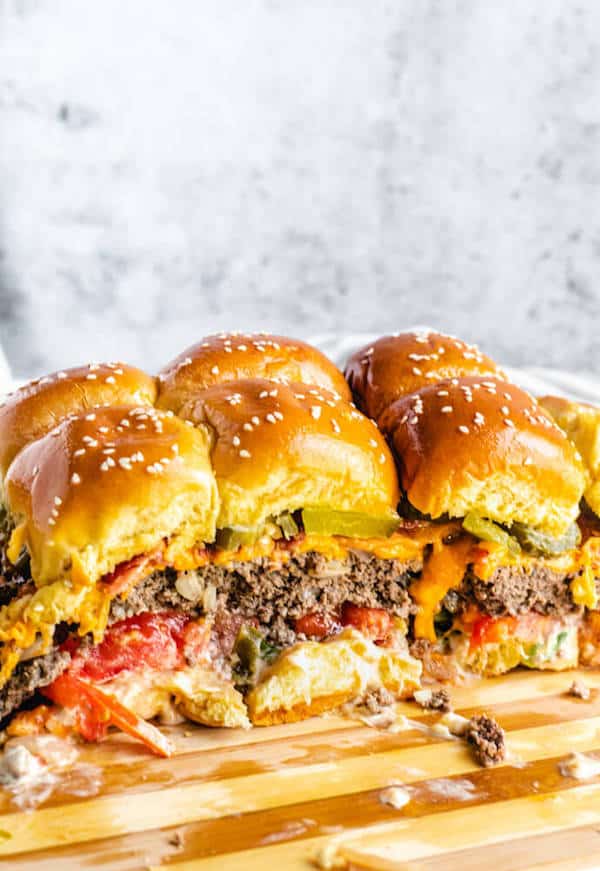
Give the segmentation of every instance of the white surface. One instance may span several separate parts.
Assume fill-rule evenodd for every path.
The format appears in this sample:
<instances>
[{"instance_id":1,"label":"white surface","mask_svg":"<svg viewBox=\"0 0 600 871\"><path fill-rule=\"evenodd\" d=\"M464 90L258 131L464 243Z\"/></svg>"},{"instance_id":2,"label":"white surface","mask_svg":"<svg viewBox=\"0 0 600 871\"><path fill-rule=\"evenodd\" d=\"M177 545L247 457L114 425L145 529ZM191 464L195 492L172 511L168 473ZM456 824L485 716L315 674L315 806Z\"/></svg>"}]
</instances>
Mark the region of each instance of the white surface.
<instances>
[{"instance_id":1,"label":"white surface","mask_svg":"<svg viewBox=\"0 0 600 871\"><path fill-rule=\"evenodd\" d=\"M16 372L30 376L93 358L123 358L155 368L210 330L239 326L307 335L321 330L382 332L422 320L480 343L486 352L513 365L544 365L600 373L600 4L595 0L532 0L528 2L405 0L0 0L0 332Z\"/></svg>"}]
</instances>

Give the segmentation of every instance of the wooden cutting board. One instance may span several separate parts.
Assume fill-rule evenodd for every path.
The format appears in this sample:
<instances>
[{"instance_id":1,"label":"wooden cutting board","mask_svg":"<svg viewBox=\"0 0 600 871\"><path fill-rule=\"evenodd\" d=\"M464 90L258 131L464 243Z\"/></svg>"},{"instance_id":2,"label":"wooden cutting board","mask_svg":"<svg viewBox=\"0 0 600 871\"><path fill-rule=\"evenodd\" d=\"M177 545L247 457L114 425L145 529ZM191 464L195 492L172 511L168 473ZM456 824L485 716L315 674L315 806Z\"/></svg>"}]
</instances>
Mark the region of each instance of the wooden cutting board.
<instances>
[{"instance_id":1,"label":"wooden cutting board","mask_svg":"<svg viewBox=\"0 0 600 871\"><path fill-rule=\"evenodd\" d=\"M159 760L126 738L116 736L98 747L84 746L78 763L98 767L99 781L95 795L76 795L79 784L68 779L34 811L18 811L8 794L0 793L0 867L49 871L89 868L114 871L147 868L247 871L314 868L313 857L325 847L356 869L431 871L532 868L565 869L600 867L600 777L581 782L561 775L557 764L575 749L600 757L600 672L548 674L523 671L452 691L455 710L467 716L485 709L506 728L510 763L488 770L477 767L464 743L433 738L413 727L395 735L332 716L287 726L247 731L219 731L190 726L169 729L178 749L174 759ZM406 784L412 798L400 811L380 802L380 791L390 784ZM574 699L565 693L576 675L593 688L590 701ZM425 724L438 718L404 703L399 711Z\"/></svg>"}]
</instances>

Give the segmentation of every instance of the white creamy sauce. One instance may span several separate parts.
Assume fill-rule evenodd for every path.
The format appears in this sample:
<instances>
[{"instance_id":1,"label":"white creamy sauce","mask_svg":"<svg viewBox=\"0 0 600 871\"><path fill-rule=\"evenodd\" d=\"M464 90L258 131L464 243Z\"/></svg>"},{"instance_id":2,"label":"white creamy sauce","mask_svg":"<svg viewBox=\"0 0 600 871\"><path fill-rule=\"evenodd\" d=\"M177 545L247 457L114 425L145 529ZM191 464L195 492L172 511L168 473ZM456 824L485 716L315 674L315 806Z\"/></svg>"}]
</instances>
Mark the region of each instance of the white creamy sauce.
<instances>
[{"instance_id":1,"label":"white creamy sauce","mask_svg":"<svg viewBox=\"0 0 600 871\"><path fill-rule=\"evenodd\" d=\"M422 787L429 793L432 798L447 799L459 801L464 801L472 799L476 793L475 785L471 781L464 779L455 780L447 778L439 778L425 782ZM480 791L476 795L481 796Z\"/></svg>"},{"instance_id":2,"label":"white creamy sauce","mask_svg":"<svg viewBox=\"0 0 600 871\"><path fill-rule=\"evenodd\" d=\"M578 752L573 752L567 759L559 762L559 770L561 774L566 777L572 777L581 780L589 779L600 775L600 759L594 758Z\"/></svg>"},{"instance_id":3,"label":"white creamy sauce","mask_svg":"<svg viewBox=\"0 0 600 871\"><path fill-rule=\"evenodd\" d=\"M10 739L5 745L3 752L0 756L0 786L10 793L14 804L22 810L32 809L47 799L59 785L63 792L82 797L96 794L100 786L101 776L100 769L91 765L78 763L79 752L76 745L71 741L50 735L41 735Z\"/></svg>"},{"instance_id":4,"label":"white creamy sauce","mask_svg":"<svg viewBox=\"0 0 600 871\"><path fill-rule=\"evenodd\" d=\"M395 785L392 785L382 790L379 794L379 801L383 804L393 807L395 809L400 809L410 802L411 796L408 790L403 787Z\"/></svg>"},{"instance_id":5,"label":"white creamy sauce","mask_svg":"<svg viewBox=\"0 0 600 871\"><path fill-rule=\"evenodd\" d=\"M466 734L469 724L469 720L462 716L451 711L443 714L439 721L442 725L447 727L450 733L455 736L461 737Z\"/></svg>"}]
</instances>

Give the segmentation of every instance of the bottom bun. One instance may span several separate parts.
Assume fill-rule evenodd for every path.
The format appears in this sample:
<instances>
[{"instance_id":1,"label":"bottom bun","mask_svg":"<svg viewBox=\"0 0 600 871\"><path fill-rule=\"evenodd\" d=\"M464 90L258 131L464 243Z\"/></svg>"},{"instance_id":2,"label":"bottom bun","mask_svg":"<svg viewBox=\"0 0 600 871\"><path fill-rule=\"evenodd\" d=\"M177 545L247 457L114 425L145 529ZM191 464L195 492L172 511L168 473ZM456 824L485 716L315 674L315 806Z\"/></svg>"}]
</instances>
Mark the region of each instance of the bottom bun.
<instances>
[{"instance_id":1,"label":"bottom bun","mask_svg":"<svg viewBox=\"0 0 600 871\"><path fill-rule=\"evenodd\" d=\"M301 642L286 650L265 673L261 681L249 694L246 699L250 719L253 725L264 726L298 721L333 709L374 689L384 688L399 698L410 696L420 686L421 663L404 651L378 646L354 629L346 629L330 641L320 642L311 641Z\"/></svg>"}]
</instances>

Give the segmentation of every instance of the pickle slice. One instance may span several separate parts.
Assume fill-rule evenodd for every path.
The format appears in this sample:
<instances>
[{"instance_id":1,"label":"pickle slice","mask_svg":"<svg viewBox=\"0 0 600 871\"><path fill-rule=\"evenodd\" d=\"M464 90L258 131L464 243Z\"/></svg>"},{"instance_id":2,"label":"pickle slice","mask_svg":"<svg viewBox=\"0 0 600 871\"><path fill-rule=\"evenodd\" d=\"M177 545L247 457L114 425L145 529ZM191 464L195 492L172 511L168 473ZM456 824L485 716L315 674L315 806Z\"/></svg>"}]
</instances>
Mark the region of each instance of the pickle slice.
<instances>
[{"instance_id":1,"label":"pickle slice","mask_svg":"<svg viewBox=\"0 0 600 871\"><path fill-rule=\"evenodd\" d=\"M463 521L463 526L465 530L481 540L496 543L504 547L513 555L518 555L521 549L518 541L511 535L495 523L480 516L474 512L469 512L465 517Z\"/></svg>"},{"instance_id":2,"label":"pickle slice","mask_svg":"<svg viewBox=\"0 0 600 871\"><path fill-rule=\"evenodd\" d=\"M400 524L400 518L393 512L385 516L371 515L359 512L345 511L316 507L305 507L302 511L302 517L304 529L307 534L327 535L336 535L363 538L371 538L388 537L394 533Z\"/></svg>"},{"instance_id":3,"label":"pickle slice","mask_svg":"<svg viewBox=\"0 0 600 871\"><path fill-rule=\"evenodd\" d=\"M280 528L283 535L286 540L291 539L299 533L299 528L291 513L286 510L276 517L274 521L276 525Z\"/></svg>"},{"instance_id":4,"label":"pickle slice","mask_svg":"<svg viewBox=\"0 0 600 871\"><path fill-rule=\"evenodd\" d=\"M523 524L514 523L511 530L522 546L526 551L543 556L554 556L577 546L581 540L581 534L577 524L573 523L562 536L554 537Z\"/></svg>"},{"instance_id":5,"label":"pickle slice","mask_svg":"<svg viewBox=\"0 0 600 871\"><path fill-rule=\"evenodd\" d=\"M240 685L254 685L258 679L263 666L272 662L280 652L278 648L268 643L257 629L250 625L243 625L238 632L234 647L234 652L238 658L238 665L235 671L236 682Z\"/></svg>"},{"instance_id":6,"label":"pickle slice","mask_svg":"<svg viewBox=\"0 0 600 871\"><path fill-rule=\"evenodd\" d=\"M225 527L217 530L215 540L217 547L223 550L235 550L241 546L254 544L260 537L263 532L263 527Z\"/></svg>"}]
</instances>

